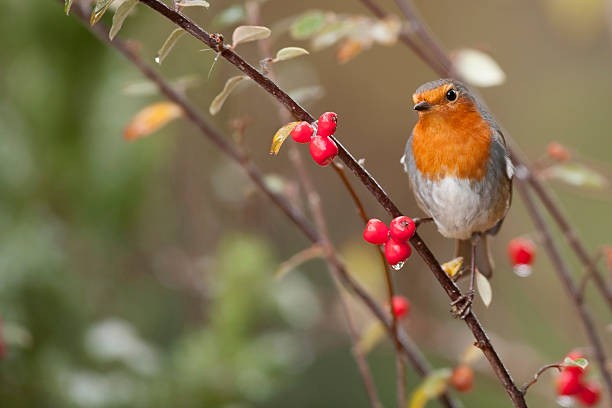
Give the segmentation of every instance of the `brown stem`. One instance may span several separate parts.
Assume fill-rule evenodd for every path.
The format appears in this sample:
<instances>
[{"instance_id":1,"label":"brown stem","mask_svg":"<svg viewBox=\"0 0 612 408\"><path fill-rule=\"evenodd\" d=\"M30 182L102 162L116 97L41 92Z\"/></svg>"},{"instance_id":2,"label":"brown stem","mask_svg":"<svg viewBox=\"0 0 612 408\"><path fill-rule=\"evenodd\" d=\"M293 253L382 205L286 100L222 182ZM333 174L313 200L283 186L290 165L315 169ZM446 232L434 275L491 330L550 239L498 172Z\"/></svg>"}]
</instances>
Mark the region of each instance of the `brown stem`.
<instances>
[{"instance_id":1,"label":"brown stem","mask_svg":"<svg viewBox=\"0 0 612 408\"><path fill-rule=\"evenodd\" d=\"M576 310L584 326L588 338L592 346L595 359L600 367L601 375L607 388L612 401L612 379L606 364L606 359L603 345L596 330L594 322L589 311L581 300L579 290L572 279L567 265L563 260L560 253L552 239L552 234L540 210L534 201L526 184L521 183L517 183L518 189L537 229L542 233L542 242L553 264L553 268L556 272ZM518 172L520 173L522 169L518 168Z\"/></svg>"},{"instance_id":2,"label":"brown stem","mask_svg":"<svg viewBox=\"0 0 612 408\"><path fill-rule=\"evenodd\" d=\"M553 368L557 368L560 372L563 366L560 364L550 364L542 367L536 372L532 380L531 380L525 384L521 387L521 392L526 395L527 390L534 384L538 381L539 377L546 371Z\"/></svg>"}]
</instances>

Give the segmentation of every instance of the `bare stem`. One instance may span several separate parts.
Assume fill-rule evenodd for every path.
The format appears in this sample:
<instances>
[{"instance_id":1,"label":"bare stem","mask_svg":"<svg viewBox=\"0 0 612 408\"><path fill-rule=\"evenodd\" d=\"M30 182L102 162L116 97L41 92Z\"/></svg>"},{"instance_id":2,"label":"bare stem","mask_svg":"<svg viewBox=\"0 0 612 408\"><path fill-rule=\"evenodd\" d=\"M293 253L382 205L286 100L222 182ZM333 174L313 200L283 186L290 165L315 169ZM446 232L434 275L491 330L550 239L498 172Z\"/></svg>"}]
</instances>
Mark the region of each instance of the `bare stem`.
<instances>
[{"instance_id":1,"label":"bare stem","mask_svg":"<svg viewBox=\"0 0 612 408\"><path fill-rule=\"evenodd\" d=\"M555 363L557 364L552 364L546 365L540 368L535 374L532 380L531 380L525 384L521 387L521 392L526 395L527 390L534 384L538 381L539 377L546 371L553 368L557 368L560 372L563 366L560 364Z\"/></svg>"}]
</instances>

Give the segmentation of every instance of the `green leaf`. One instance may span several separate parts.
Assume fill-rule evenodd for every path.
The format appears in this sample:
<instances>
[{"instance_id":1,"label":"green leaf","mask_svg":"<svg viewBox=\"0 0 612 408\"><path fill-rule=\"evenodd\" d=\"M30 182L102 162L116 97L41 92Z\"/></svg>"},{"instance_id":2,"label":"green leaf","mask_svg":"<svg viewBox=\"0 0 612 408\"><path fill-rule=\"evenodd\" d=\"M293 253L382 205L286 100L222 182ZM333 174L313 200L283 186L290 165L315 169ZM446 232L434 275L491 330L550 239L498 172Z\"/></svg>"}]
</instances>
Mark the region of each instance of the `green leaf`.
<instances>
[{"instance_id":1,"label":"green leaf","mask_svg":"<svg viewBox=\"0 0 612 408\"><path fill-rule=\"evenodd\" d=\"M112 41L122 27L124 21L134 7L138 4L138 0L125 0L119 7L115 13L113 17L112 25L109 31L109 37Z\"/></svg>"},{"instance_id":2,"label":"green leaf","mask_svg":"<svg viewBox=\"0 0 612 408\"><path fill-rule=\"evenodd\" d=\"M244 80L251 79L247 76L235 76L228 79L223 89L213 100L210 105L209 109L210 115L216 115L221 109L223 105L228 97L237 86Z\"/></svg>"},{"instance_id":3,"label":"green leaf","mask_svg":"<svg viewBox=\"0 0 612 408\"><path fill-rule=\"evenodd\" d=\"M300 40L307 39L318 33L322 29L326 22L325 14L322 11L314 10L305 13L298 17L293 23L290 28L290 32L292 37Z\"/></svg>"},{"instance_id":4,"label":"green leaf","mask_svg":"<svg viewBox=\"0 0 612 408\"><path fill-rule=\"evenodd\" d=\"M72 7L73 0L65 0L65 4L64 11L66 15L69 15L71 7Z\"/></svg>"},{"instance_id":5,"label":"green leaf","mask_svg":"<svg viewBox=\"0 0 612 408\"><path fill-rule=\"evenodd\" d=\"M276 56L273 60L273 62L283 61L298 57L304 55L308 55L309 53L308 51L302 48L298 47L287 47L281 49L277 52Z\"/></svg>"},{"instance_id":6,"label":"green leaf","mask_svg":"<svg viewBox=\"0 0 612 408\"><path fill-rule=\"evenodd\" d=\"M246 11L243 5L235 5L225 9L216 15L213 21L213 25L222 28L240 23L246 20Z\"/></svg>"},{"instance_id":7,"label":"green leaf","mask_svg":"<svg viewBox=\"0 0 612 408\"><path fill-rule=\"evenodd\" d=\"M461 49L453 54L452 59L454 69L459 75L463 79L467 82L475 86L486 87L494 86L502 84L506 80L506 75L494 59L487 54L477 50L471 49Z\"/></svg>"},{"instance_id":8,"label":"green leaf","mask_svg":"<svg viewBox=\"0 0 612 408\"><path fill-rule=\"evenodd\" d=\"M281 147L284 142L288 137L295 126L301 122L290 122L289 124L285 125L278 129L273 138L269 154L277 155Z\"/></svg>"},{"instance_id":9,"label":"green leaf","mask_svg":"<svg viewBox=\"0 0 612 408\"><path fill-rule=\"evenodd\" d=\"M483 302L487 308L491 304L492 298L492 289L490 284L487 278L483 275L480 272L476 271L476 281L479 294Z\"/></svg>"},{"instance_id":10,"label":"green leaf","mask_svg":"<svg viewBox=\"0 0 612 408\"><path fill-rule=\"evenodd\" d=\"M409 408L423 408L429 400L435 398L441 394L446 390L448 381L452 374L452 370L448 368L443 368L432 371L415 390L412 396L409 404Z\"/></svg>"},{"instance_id":11,"label":"green leaf","mask_svg":"<svg viewBox=\"0 0 612 408\"><path fill-rule=\"evenodd\" d=\"M208 8L210 7L210 5L207 1L201 0L181 0L175 4L180 7L195 7L193 6Z\"/></svg>"},{"instance_id":12,"label":"green leaf","mask_svg":"<svg viewBox=\"0 0 612 408\"><path fill-rule=\"evenodd\" d=\"M97 0L91 15L90 18L90 23L92 26L96 24L102 17L114 0Z\"/></svg>"},{"instance_id":13,"label":"green leaf","mask_svg":"<svg viewBox=\"0 0 612 408\"><path fill-rule=\"evenodd\" d=\"M586 369L589 364L588 360L584 358L578 358L574 360L568 357L567 356L564 360L563 365L568 367L573 366L579 367L584 370L585 369Z\"/></svg>"},{"instance_id":14,"label":"green leaf","mask_svg":"<svg viewBox=\"0 0 612 408\"><path fill-rule=\"evenodd\" d=\"M161 64L166 57L173 48L177 42L186 32L181 28L177 28L172 31L168 37L167 37L159 51L155 60L156 64Z\"/></svg>"},{"instance_id":15,"label":"green leaf","mask_svg":"<svg viewBox=\"0 0 612 408\"><path fill-rule=\"evenodd\" d=\"M268 38L271 34L271 30L269 28L261 26L238 26L234 31L232 35L232 48L235 48L238 44L254 41Z\"/></svg>"},{"instance_id":16,"label":"green leaf","mask_svg":"<svg viewBox=\"0 0 612 408\"><path fill-rule=\"evenodd\" d=\"M554 165L545 171L546 176L557 179L571 185L599 189L603 188L608 185L608 181L604 176L592 169L582 164L574 162Z\"/></svg>"}]
</instances>

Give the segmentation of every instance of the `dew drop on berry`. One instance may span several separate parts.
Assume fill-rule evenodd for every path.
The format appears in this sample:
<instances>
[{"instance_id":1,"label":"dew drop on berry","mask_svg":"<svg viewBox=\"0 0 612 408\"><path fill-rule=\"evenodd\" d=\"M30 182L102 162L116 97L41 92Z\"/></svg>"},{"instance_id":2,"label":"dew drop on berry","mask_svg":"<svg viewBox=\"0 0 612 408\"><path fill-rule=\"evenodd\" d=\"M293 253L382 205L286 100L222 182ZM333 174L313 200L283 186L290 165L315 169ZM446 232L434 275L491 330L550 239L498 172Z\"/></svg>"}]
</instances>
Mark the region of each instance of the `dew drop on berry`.
<instances>
[{"instance_id":1,"label":"dew drop on berry","mask_svg":"<svg viewBox=\"0 0 612 408\"><path fill-rule=\"evenodd\" d=\"M558 405L565 408L569 408L574 406L575 404L574 398L573 398L569 396L559 396L556 401Z\"/></svg>"},{"instance_id":2,"label":"dew drop on berry","mask_svg":"<svg viewBox=\"0 0 612 408\"><path fill-rule=\"evenodd\" d=\"M523 278L528 277L532 274L533 270L532 266L527 264L518 264L513 267L513 269L514 273L518 276Z\"/></svg>"},{"instance_id":3,"label":"dew drop on berry","mask_svg":"<svg viewBox=\"0 0 612 408\"><path fill-rule=\"evenodd\" d=\"M401 269L404 266L405 262L406 261L402 261L390 266L397 271Z\"/></svg>"}]
</instances>

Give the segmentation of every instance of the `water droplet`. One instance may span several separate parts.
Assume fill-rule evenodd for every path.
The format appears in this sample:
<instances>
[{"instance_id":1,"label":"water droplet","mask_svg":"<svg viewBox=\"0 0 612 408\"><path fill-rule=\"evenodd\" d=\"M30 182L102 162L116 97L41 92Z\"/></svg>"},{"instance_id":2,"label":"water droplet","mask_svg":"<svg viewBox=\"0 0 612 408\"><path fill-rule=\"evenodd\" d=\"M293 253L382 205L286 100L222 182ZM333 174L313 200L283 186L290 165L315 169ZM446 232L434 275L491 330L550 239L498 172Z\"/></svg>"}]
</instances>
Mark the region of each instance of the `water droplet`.
<instances>
[{"instance_id":1,"label":"water droplet","mask_svg":"<svg viewBox=\"0 0 612 408\"><path fill-rule=\"evenodd\" d=\"M392 268L397 271L401 269L403 266L405 262L403 261L399 262L397 264L391 265Z\"/></svg>"},{"instance_id":2,"label":"water droplet","mask_svg":"<svg viewBox=\"0 0 612 408\"><path fill-rule=\"evenodd\" d=\"M574 398L573 398L569 396L559 396L557 399L557 404L561 406L561 407L565 407L568 408L574 406Z\"/></svg>"},{"instance_id":3,"label":"water droplet","mask_svg":"<svg viewBox=\"0 0 612 408\"><path fill-rule=\"evenodd\" d=\"M527 277L531 275L533 271L531 265L525 264L516 264L513 269L515 274L520 277Z\"/></svg>"},{"instance_id":4,"label":"water droplet","mask_svg":"<svg viewBox=\"0 0 612 408\"><path fill-rule=\"evenodd\" d=\"M158 56L156 57L154 58L156 59L154 59L157 64L161 64L160 57Z\"/></svg>"}]
</instances>

